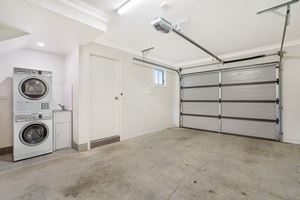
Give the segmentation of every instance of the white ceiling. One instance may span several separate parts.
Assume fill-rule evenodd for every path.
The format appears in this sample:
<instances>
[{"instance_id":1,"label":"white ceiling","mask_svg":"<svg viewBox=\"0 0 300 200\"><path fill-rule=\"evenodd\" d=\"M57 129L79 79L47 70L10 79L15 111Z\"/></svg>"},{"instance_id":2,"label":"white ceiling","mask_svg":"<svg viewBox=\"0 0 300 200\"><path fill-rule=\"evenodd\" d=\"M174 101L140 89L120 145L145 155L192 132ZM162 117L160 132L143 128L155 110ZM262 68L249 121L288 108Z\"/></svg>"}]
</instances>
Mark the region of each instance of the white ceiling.
<instances>
[{"instance_id":1,"label":"white ceiling","mask_svg":"<svg viewBox=\"0 0 300 200\"><path fill-rule=\"evenodd\" d=\"M93 41L139 53L143 48L156 47L148 56L152 58L174 64L186 63L208 57L204 52L173 33L165 34L156 31L149 23L157 16L165 18L173 23L177 23L187 18L190 20L182 25L182 32L189 36L211 51L219 55L227 54L279 43L281 39L284 18L277 13L268 13L261 15L256 15L257 11L288 1L286 0L206 0L132 0L141 2L122 16L117 15L115 9L127 0L0 0L0 23L9 25L31 35L27 42L27 47L38 48L36 44L39 40L47 44L42 50L61 54L65 54L78 44L83 44ZM292 5L292 17L288 28L287 41L300 40L300 3ZM104 18L108 31L97 29L96 19ZM170 3L170 7L166 9L160 8L160 4L166 1ZM81 16L79 11L94 17L91 21L86 20L87 16ZM58 6L63 2L64 6ZM282 8L280 12L285 13Z\"/></svg>"},{"instance_id":2,"label":"white ceiling","mask_svg":"<svg viewBox=\"0 0 300 200\"><path fill-rule=\"evenodd\" d=\"M8 52L11 51L9 47L10 45L12 50L14 46L26 47L59 54L65 54L72 50L76 45L88 43L103 34L103 32L96 28L84 24L66 17L44 9L25 0L0 0L0 23L8 25L20 31L28 33L29 37L26 38L26 42L22 39L9 41L0 43L0 49L4 49ZM45 47L36 46L39 41L45 43ZM9 44L13 43L13 45Z\"/></svg>"},{"instance_id":3,"label":"white ceiling","mask_svg":"<svg viewBox=\"0 0 300 200\"><path fill-rule=\"evenodd\" d=\"M6 40L12 39L14 38L23 36L29 34L27 33L12 27L5 25L4 25L0 23L0 42Z\"/></svg>"},{"instance_id":4,"label":"white ceiling","mask_svg":"<svg viewBox=\"0 0 300 200\"><path fill-rule=\"evenodd\" d=\"M105 40L105 41L137 51L150 47L155 47L154 51L149 55L173 63L183 63L207 57L207 55L195 47L173 33L169 34L163 34L154 30L150 23L155 17L161 16L174 23L178 22L186 18L190 18L190 20L182 26L182 32L213 52L220 55L279 43L281 39L284 20L285 18L275 13L268 13L260 15L255 14L258 11L287 1L284 0L205 0L141 0L140 4L130 10L125 14L121 16L117 16L110 21L108 25L108 32L101 37L99 41ZM291 24L288 28L287 41L300 39L300 3L292 5L291 15ZM105 11L113 10L125 0L82 0ZM165 1L170 3L169 9L162 9L158 6ZM285 13L282 8L280 12Z\"/></svg>"}]
</instances>

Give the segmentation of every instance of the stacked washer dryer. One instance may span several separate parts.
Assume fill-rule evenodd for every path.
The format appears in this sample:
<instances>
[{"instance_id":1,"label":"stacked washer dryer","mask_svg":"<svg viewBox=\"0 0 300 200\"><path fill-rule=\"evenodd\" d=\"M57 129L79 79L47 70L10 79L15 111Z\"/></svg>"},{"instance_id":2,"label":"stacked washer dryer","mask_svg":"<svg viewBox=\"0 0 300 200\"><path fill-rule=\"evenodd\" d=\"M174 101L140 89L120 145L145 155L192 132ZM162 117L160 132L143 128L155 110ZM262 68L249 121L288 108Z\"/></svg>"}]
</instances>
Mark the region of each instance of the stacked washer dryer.
<instances>
[{"instance_id":1,"label":"stacked washer dryer","mask_svg":"<svg viewBox=\"0 0 300 200\"><path fill-rule=\"evenodd\" d=\"M13 137L14 145L13 149L14 161L20 160L40 155L50 153L53 151L52 115L52 72L38 70L18 68L14 68L14 80L13 85L14 93L13 91L14 99L14 133Z\"/></svg>"}]
</instances>

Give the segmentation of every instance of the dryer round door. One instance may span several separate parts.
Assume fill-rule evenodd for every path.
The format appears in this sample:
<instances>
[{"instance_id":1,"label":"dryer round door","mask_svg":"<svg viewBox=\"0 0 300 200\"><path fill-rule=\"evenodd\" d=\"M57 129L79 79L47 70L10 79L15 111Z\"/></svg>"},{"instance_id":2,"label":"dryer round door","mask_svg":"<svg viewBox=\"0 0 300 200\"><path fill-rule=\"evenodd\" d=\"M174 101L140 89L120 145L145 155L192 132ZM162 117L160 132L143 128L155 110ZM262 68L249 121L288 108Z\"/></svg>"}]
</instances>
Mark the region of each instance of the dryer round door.
<instances>
[{"instance_id":1,"label":"dryer round door","mask_svg":"<svg viewBox=\"0 0 300 200\"><path fill-rule=\"evenodd\" d=\"M34 77L28 77L30 78L26 78L20 82L19 87L19 91L22 96L28 99L33 100L39 100L43 98L47 95L49 88L48 90L48 86L46 82L40 78Z\"/></svg>"},{"instance_id":2,"label":"dryer round door","mask_svg":"<svg viewBox=\"0 0 300 200\"><path fill-rule=\"evenodd\" d=\"M19 137L21 142L26 145L31 146L39 145L45 141L49 135L49 128L44 123L36 122L32 122L23 127L23 128L20 132Z\"/></svg>"}]
</instances>

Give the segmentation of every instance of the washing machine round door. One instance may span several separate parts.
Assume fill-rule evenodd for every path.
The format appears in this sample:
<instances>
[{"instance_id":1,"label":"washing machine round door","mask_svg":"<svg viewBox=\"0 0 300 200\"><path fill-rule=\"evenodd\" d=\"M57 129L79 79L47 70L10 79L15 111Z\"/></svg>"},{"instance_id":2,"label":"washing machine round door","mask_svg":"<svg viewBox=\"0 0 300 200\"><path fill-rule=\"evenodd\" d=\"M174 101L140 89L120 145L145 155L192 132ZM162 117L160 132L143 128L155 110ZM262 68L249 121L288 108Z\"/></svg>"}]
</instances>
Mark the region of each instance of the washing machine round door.
<instances>
[{"instance_id":1,"label":"washing machine round door","mask_svg":"<svg viewBox=\"0 0 300 200\"><path fill-rule=\"evenodd\" d=\"M23 97L24 97L31 100L39 100L43 98L47 95L48 91L48 87L46 82L43 80L39 78L33 77L29 77L31 78L27 78L22 81L19 86L19 91Z\"/></svg>"},{"instance_id":2,"label":"washing machine round door","mask_svg":"<svg viewBox=\"0 0 300 200\"><path fill-rule=\"evenodd\" d=\"M20 132L20 139L22 143L29 146L33 146L38 145L44 142L47 138L49 134L49 128L43 123L28 123Z\"/></svg>"}]
</instances>

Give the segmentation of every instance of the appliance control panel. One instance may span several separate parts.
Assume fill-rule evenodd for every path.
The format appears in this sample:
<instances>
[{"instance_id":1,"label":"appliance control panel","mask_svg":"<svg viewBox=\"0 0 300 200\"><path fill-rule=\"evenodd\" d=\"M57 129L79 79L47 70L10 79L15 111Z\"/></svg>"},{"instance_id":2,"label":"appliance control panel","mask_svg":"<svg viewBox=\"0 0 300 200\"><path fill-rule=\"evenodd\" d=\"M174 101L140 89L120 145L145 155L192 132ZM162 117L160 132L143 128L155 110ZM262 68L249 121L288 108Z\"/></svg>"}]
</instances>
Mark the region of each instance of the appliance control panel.
<instances>
[{"instance_id":1,"label":"appliance control panel","mask_svg":"<svg viewBox=\"0 0 300 200\"><path fill-rule=\"evenodd\" d=\"M45 113L41 114L37 113L32 113L30 114L24 114L16 115L15 117L15 121L18 122L30 121L43 120L48 120L52 119L52 114L50 113Z\"/></svg>"},{"instance_id":2,"label":"appliance control panel","mask_svg":"<svg viewBox=\"0 0 300 200\"><path fill-rule=\"evenodd\" d=\"M52 76L52 72L48 71L38 70L32 69L18 68L14 68L14 73L17 74L22 74L33 75L46 76L50 76L50 77Z\"/></svg>"}]
</instances>

